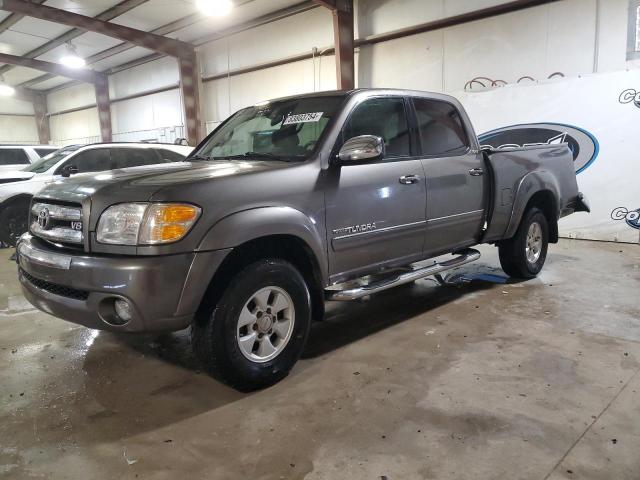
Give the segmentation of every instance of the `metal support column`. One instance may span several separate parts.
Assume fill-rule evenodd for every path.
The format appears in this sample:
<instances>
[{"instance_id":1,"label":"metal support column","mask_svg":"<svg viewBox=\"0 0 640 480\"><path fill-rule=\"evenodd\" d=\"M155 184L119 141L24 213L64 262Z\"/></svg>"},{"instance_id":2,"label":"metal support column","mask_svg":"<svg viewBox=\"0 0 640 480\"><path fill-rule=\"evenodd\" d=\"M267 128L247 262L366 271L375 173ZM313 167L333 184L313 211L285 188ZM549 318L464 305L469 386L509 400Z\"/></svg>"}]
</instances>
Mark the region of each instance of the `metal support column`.
<instances>
[{"instance_id":1,"label":"metal support column","mask_svg":"<svg viewBox=\"0 0 640 480\"><path fill-rule=\"evenodd\" d=\"M204 137L204 126L201 120L201 107L200 100L201 82L199 70L197 54L194 54L188 58L179 58L180 86L183 104L186 135L189 145L194 146L198 144Z\"/></svg>"},{"instance_id":2,"label":"metal support column","mask_svg":"<svg viewBox=\"0 0 640 480\"><path fill-rule=\"evenodd\" d=\"M105 74L97 80L95 84L95 93L100 127L101 137L103 142L112 142L112 131L111 110L109 90L108 78Z\"/></svg>"}]
</instances>

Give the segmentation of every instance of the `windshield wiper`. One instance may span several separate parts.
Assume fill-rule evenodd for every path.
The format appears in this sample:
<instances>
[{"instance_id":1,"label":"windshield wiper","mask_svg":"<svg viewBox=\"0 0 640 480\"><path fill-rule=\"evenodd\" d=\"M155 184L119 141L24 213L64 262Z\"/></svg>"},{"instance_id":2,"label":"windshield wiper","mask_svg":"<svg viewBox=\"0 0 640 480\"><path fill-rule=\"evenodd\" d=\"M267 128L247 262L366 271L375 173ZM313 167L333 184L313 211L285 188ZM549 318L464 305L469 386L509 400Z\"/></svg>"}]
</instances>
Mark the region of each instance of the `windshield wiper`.
<instances>
[{"instance_id":1,"label":"windshield wiper","mask_svg":"<svg viewBox=\"0 0 640 480\"><path fill-rule=\"evenodd\" d=\"M222 158L227 159L241 159L253 157L262 158L270 160L274 160L286 162L291 161L286 158L278 156L274 154L267 152L256 152L250 151L240 155L234 155L222 157Z\"/></svg>"},{"instance_id":2,"label":"windshield wiper","mask_svg":"<svg viewBox=\"0 0 640 480\"><path fill-rule=\"evenodd\" d=\"M191 157L185 159L185 161L209 161L213 160L213 157L206 156L200 155L195 155Z\"/></svg>"}]
</instances>

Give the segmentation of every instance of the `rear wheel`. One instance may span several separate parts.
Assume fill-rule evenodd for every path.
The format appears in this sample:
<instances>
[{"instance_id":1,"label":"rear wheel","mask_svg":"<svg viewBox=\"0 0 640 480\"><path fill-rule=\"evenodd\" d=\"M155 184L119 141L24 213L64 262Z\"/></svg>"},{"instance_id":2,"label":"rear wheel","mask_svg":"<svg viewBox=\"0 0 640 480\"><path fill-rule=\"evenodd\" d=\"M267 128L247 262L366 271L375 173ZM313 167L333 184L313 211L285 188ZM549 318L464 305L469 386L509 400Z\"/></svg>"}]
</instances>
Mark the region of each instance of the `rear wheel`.
<instances>
[{"instance_id":1,"label":"rear wheel","mask_svg":"<svg viewBox=\"0 0 640 480\"><path fill-rule=\"evenodd\" d=\"M26 199L21 199L7 203L0 211L0 241L1 241L11 246L15 246L20 236L28 230L28 218L29 214L30 200Z\"/></svg>"},{"instance_id":2,"label":"rear wheel","mask_svg":"<svg viewBox=\"0 0 640 480\"><path fill-rule=\"evenodd\" d=\"M240 390L247 391L265 387L275 383L285 377L301 355L308 336L311 320L311 306L308 288L300 272L291 263L278 259L265 259L247 266L232 279L215 307L199 314L192 328L192 343L196 354L204 368L215 377Z\"/></svg>"},{"instance_id":3,"label":"rear wheel","mask_svg":"<svg viewBox=\"0 0 640 480\"><path fill-rule=\"evenodd\" d=\"M546 259L549 234L548 222L542 211L534 207L526 212L516 233L512 239L501 242L499 246L499 256L502 269L511 277L527 279L534 278L542 269Z\"/></svg>"}]
</instances>

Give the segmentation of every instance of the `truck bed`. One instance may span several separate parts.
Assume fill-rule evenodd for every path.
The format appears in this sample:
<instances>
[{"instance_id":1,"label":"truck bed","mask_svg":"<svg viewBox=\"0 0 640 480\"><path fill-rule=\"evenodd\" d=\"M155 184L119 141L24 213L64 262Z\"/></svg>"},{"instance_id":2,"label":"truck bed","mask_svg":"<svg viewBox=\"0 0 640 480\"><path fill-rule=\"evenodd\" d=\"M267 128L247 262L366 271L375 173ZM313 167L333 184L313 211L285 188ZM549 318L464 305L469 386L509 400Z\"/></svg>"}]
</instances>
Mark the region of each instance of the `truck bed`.
<instances>
[{"instance_id":1,"label":"truck bed","mask_svg":"<svg viewBox=\"0 0 640 480\"><path fill-rule=\"evenodd\" d=\"M557 218L571 213L578 208L579 192L573 162L573 156L567 143L556 145L545 145L503 149L484 149L485 163L491 177L491 190L489 196L489 205L487 217L487 227L482 242L489 243L512 237L515 232L528 203L534 194L551 194L555 200L554 208Z\"/></svg>"}]
</instances>

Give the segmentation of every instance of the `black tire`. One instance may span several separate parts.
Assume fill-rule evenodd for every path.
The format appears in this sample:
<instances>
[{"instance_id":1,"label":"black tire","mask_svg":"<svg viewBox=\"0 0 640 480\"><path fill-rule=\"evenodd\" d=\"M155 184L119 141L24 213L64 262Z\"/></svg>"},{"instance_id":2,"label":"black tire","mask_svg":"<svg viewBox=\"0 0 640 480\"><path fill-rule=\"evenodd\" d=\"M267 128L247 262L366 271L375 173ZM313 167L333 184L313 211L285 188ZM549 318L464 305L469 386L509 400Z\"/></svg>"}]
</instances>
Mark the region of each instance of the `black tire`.
<instances>
[{"instance_id":1,"label":"black tire","mask_svg":"<svg viewBox=\"0 0 640 480\"><path fill-rule=\"evenodd\" d=\"M515 278L528 279L535 278L542 269L545 262L548 248L549 230L547 219L541 210L535 207L533 207L526 211L514 237L499 244L499 256L502 269L510 276ZM540 226L541 234L541 245L539 249L539 255L536 261L532 261L527 256L527 247L529 230L535 222Z\"/></svg>"},{"instance_id":2,"label":"black tire","mask_svg":"<svg viewBox=\"0 0 640 480\"><path fill-rule=\"evenodd\" d=\"M232 279L214 308L199 312L192 326L191 335L194 352L205 370L216 378L241 391L250 391L266 387L275 383L286 377L301 355L307 340L311 323L311 303L309 291L302 275L291 263L278 259L265 259L246 266ZM260 363L249 359L239 346L239 334L238 323L241 313L257 292L268 287L275 287L284 291L292 302L294 314L292 330L282 349L274 358ZM269 334L265 333L261 335L271 338Z\"/></svg>"},{"instance_id":3,"label":"black tire","mask_svg":"<svg viewBox=\"0 0 640 480\"><path fill-rule=\"evenodd\" d=\"M11 246L15 247L17 241L22 234L28 231L28 220L29 216L30 200L24 198L9 202L0 209L0 241Z\"/></svg>"}]
</instances>

